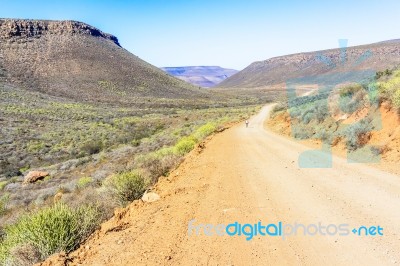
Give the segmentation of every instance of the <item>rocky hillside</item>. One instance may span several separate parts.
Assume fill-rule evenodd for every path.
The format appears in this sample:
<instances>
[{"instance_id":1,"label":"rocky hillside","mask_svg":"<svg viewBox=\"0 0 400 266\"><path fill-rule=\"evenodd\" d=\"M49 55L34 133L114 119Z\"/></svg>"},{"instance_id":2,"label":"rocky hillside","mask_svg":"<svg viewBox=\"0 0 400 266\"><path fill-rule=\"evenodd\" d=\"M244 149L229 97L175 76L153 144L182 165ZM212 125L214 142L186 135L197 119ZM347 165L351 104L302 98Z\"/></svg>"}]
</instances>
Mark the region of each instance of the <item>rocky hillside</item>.
<instances>
[{"instance_id":1,"label":"rocky hillside","mask_svg":"<svg viewBox=\"0 0 400 266\"><path fill-rule=\"evenodd\" d=\"M295 54L277 57L266 60L253 63L238 73L220 83L217 87L226 88L247 88L266 87L283 83L291 79L303 77L320 75L346 71L355 71L368 69L379 71L394 67L400 64L400 40L393 40L367 45L351 47L347 48L346 62L342 64L341 50L337 49ZM362 60L365 55L369 56L366 60Z\"/></svg>"},{"instance_id":2,"label":"rocky hillside","mask_svg":"<svg viewBox=\"0 0 400 266\"><path fill-rule=\"evenodd\" d=\"M137 97L176 98L190 98L194 96L201 97L205 94L193 86L166 74L162 71L137 57L121 47L116 37L101 31L89 25L80 22L70 21L55 21L33 20L0 19L0 70L3 75L2 81L20 86L28 89L42 92L52 96L60 96L65 98L95 102L127 103L131 104L137 101Z\"/></svg>"},{"instance_id":3,"label":"rocky hillside","mask_svg":"<svg viewBox=\"0 0 400 266\"><path fill-rule=\"evenodd\" d=\"M222 68L218 66L189 66L185 67L166 67L160 68L165 71L171 75L194 85L206 88L213 87L215 86L227 78L233 75L238 72L237 70Z\"/></svg>"}]
</instances>

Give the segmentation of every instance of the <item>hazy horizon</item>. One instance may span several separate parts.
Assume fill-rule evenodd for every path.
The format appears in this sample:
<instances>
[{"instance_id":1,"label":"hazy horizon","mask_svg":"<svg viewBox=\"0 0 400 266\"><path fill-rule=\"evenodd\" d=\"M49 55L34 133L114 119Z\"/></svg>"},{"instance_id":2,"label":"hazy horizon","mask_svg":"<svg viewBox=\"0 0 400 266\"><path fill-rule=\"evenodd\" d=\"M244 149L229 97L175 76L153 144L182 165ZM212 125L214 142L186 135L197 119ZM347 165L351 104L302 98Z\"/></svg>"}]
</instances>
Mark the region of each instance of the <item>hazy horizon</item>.
<instances>
[{"instance_id":1,"label":"hazy horizon","mask_svg":"<svg viewBox=\"0 0 400 266\"><path fill-rule=\"evenodd\" d=\"M5 1L1 4L0 17L7 18L66 20L75 20L84 22L116 36L123 47L148 62L158 67L207 66L220 66L224 68L241 70L253 62L287 54L337 48L337 39L349 39L348 46L366 44L400 38L395 26L400 22L397 12L400 8L400 1L355 1L348 3L339 0L334 3L284 1L278 3L266 1L254 1L250 2L240 1L174 1L167 4L162 1L84 1L53 2L46 0L34 5L29 1ZM375 13L386 14L375 20Z\"/></svg>"}]
</instances>

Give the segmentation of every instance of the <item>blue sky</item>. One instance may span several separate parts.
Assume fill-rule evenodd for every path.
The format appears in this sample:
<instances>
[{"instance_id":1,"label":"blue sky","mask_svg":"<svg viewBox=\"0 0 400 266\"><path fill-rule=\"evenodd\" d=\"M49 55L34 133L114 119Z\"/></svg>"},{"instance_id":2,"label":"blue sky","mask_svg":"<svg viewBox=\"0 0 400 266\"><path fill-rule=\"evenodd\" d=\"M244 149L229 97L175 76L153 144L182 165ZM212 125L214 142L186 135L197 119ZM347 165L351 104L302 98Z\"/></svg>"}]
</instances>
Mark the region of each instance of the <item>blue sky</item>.
<instances>
[{"instance_id":1,"label":"blue sky","mask_svg":"<svg viewBox=\"0 0 400 266\"><path fill-rule=\"evenodd\" d=\"M338 47L338 39L348 39L350 46L400 38L400 32L398 28L400 24L400 1L359 0L347 1L303 1L217 0L196 0L190 1L170 0L114 1L90 0L48 1L0 0L0 18L27 18L60 20L67 19L82 21L99 28L118 37L122 46L139 57L157 66L218 65L230 68L241 69L253 62L276 56L299 52L333 48Z\"/></svg>"}]
</instances>

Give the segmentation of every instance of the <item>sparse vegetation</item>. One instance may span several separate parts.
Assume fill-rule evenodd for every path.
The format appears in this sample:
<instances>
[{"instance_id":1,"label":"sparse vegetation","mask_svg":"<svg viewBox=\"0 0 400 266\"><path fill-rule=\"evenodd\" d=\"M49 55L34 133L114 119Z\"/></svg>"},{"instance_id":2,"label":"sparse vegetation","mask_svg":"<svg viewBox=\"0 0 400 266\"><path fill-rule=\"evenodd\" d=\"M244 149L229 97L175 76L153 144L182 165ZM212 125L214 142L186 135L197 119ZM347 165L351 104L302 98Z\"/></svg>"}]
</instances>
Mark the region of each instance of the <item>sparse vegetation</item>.
<instances>
[{"instance_id":1,"label":"sparse vegetation","mask_svg":"<svg viewBox=\"0 0 400 266\"><path fill-rule=\"evenodd\" d=\"M352 84L336 88L333 93L322 91L317 95L292 98L288 103L289 108L285 109L283 104L281 104L273 110L272 118L281 113L286 112L290 115L292 137L299 139L318 139L328 143L333 144L334 140L344 139L349 150L354 151L364 146L368 137L368 133L373 130L374 111L377 107L378 97L375 87L375 82L363 84ZM347 125L339 122L352 115L363 110L369 108L367 116L360 120Z\"/></svg>"},{"instance_id":2,"label":"sparse vegetation","mask_svg":"<svg viewBox=\"0 0 400 266\"><path fill-rule=\"evenodd\" d=\"M0 191L6 187L10 197L1 205L4 215L0 215L0 227L17 228L21 233L28 225L29 217L49 208L56 201L70 206L99 205L108 211L98 219L110 218L114 206L125 205L141 196L147 188L155 184L160 176L166 175L181 162L183 156L194 148L196 144L214 132L220 125L248 117L259 109L255 106L196 108L188 100L183 108L160 106L156 108L146 109L113 107L54 100L43 94L29 92L16 88L10 89L0 86L2 118L0 125L3 129L0 159ZM17 235L6 229L6 239L0 241L2 258L9 261L12 256L14 263L40 260L55 250L51 247L46 251L39 251L38 247L32 244L13 242ZM28 170L42 168L51 173L51 178L22 187L23 176ZM20 218L24 223L13 223ZM25 105L15 104L24 101ZM18 117L18 123L13 122Z\"/></svg>"},{"instance_id":3,"label":"sparse vegetation","mask_svg":"<svg viewBox=\"0 0 400 266\"><path fill-rule=\"evenodd\" d=\"M354 151L363 147L368 141L370 137L370 132L377 129L375 126L380 124L379 108L379 104L384 101L388 101L391 105L399 110L400 106L400 70L388 70L375 73L378 81L374 80L366 81L360 84L349 84L336 88L333 93L322 91L318 95L301 97L297 97L288 101L288 108L283 104L279 104L274 108L272 118L287 111L290 116L292 134L295 138L302 139L319 139L328 143L337 144L339 140L344 140L349 151ZM350 117L357 120L348 124L340 122ZM381 150L377 149L370 150L375 154L380 154Z\"/></svg>"}]
</instances>

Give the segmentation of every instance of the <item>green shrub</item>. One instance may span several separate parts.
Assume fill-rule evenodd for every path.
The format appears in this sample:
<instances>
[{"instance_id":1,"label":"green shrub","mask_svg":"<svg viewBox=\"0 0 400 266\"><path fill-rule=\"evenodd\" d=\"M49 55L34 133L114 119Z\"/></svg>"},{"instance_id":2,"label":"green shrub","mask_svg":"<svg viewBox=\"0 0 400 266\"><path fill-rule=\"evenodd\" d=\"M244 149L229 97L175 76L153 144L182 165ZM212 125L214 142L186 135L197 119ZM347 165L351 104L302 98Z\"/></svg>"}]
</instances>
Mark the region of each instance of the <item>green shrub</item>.
<instances>
[{"instance_id":1,"label":"green shrub","mask_svg":"<svg viewBox=\"0 0 400 266\"><path fill-rule=\"evenodd\" d=\"M364 119L357 123L349 126L344 130L344 137L346 137L346 143L348 148L352 150L354 150L361 147L362 145L363 144L359 142L360 136L372 130L371 122L366 119Z\"/></svg>"},{"instance_id":2,"label":"green shrub","mask_svg":"<svg viewBox=\"0 0 400 266\"><path fill-rule=\"evenodd\" d=\"M149 172L151 179L151 183L155 183L160 176L167 176L170 170L177 166L180 161L181 157L180 155L176 153L174 147L165 147L145 155L139 156L136 159L136 164L141 168L145 169Z\"/></svg>"},{"instance_id":3,"label":"green shrub","mask_svg":"<svg viewBox=\"0 0 400 266\"><path fill-rule=\"evenodd\" d=\"M359 84L355 84L357 85L352 85L341 88L340 87L339 93L340 97L351 96L352 96L363 89L363 87Z\"/></svg>"},{"instance_id":4,"label":"green shrub","mask_svg":"<svg viewBox=\"0 0 400 266\"><path fill-rule=\"evenodd\" d=\"M306 129L306 128L299 126L295 126L297 127L293 127L292 132L294 138L297 139L311 139L313 134L307 130Z\"/></svg>"},{"instance_id":5,"label":"green shrub","mask_svg":"<svg viewBox=\"0 0 400 266\"><path fill-rule=\"evenodd\" d=\"M172 147L165 147L160 149L155 152L155 156L160 157L168 156L170 155L174 155L174 148Z\"/></svg>"},{"instance_id":6,"label":"green shrub","mask_svg":"<svg viewBox=\"0 0 400 266\"><path fill-rule=\"evenodd\" d=\"M392 74L393 72L393 70L387 69L384 71L380 71L376 72L375 78L378 79L379 79L384 76L388 76Z\"/></svg>"},{"instance_id":7,"label":"green shrub","mask_svg":"<svg viewBox=\"0 0 400 266\"><path fill-rule=\"evenodd\" d=\"M40 254L40 259L44 259L54 253L63 251L68 252L73 250L86 238L93 232L100 222L100 212L97 207L85 206L73 209L62 203L58 203L50 207L41 210L36 213L24 216L14 224L10 225L5 228L5 238L0 244L0 262L3 263L13 261L11 251L15 248L22 245L28 244L34 247Z\"/></svg>"},{"instance_id":8,"label":"green shrub","mask_svg":"<svg viewBox=\"0 0 400 266\"><path fill-rule=\"evenodd\" d=\"M97 140L98 141L89 141L85 143L81 146L81 150L87 154L90 155L98 153L102 150L103 146L103 144L101 141Z\"/></svg>"},{"instance_id":9,"label":"green shrub","mask_svg":"<svg viewBox=\"0 0 400 266\"><path fill-rule=\"evenodd\" d=\"M319 139L324 142L332 143L330 142L332 142L333 134L334 133L330 132L323 128L319 128L314 136L314 138Z\"/></svg>"},{"instance_id":10,"label":"green shrub","mask_svg":"<svg viewBox=\"0 0 400 266\"><path fill-rule=\"evenodd\" d=\"M290 117L294 118L298 118L301 117L302 113L302 110L298 107L293 107L288 109L290 116Z\"/></svg>"},{"instance_id":11,"label":"green shrub","mask_svg":"<svg viewBox=\"0 0 400 266\"><path fill-rule=\"evenodd\" d=\"M359 109L362 103L363 102L357 101L356 101L351 97L353 96L343 96L339 98L339 104L340 110L348 114L352 114L353 113Z\"/></svg>"},{"instance_id":12,"label":"green shrub","mask_svg":"<svg viewBox=\"0 0 400 266\"><path fill-rule=\"evenodd\" d=\"M313 111L314 110L307 110L307 111L303 113L302 117L302 121L304 124L308 124L310 121L314 119L315 115Z\"/></svg>"},{"instance_id":13,"label":"green shrub","mask_svg":"<svg viewBox=\"0 0 400 266\"><path fill-rule=\"evenodd\" d=\"M399 108L400 106L400 85L399 88L394 92L393 97L393 102L395 106Z\"/></svg>"},{"instance_id":14,"label":"green shrub","mask_svg":"<svg viewBox=\"0 0 400 266\"><path fill-rule=\"evenodd\" d=\"M359 109L364 105L364 97L366 93L366 92L361 85L355 85L351 86L345 87L339 90L339 104L340 110L344 112L349 114L353 113Z\"/></svg>"},{"instance_id":15,"label":"green shrub","mask_svg":"<svg viewBox=\"0 0 400 266\"><path fill-rule=\"evenodd\" d=\"M315 107L315 114L316 118L320 124L322 122L330 115L327 104L325 101L318 101L320 102L316 102Z\"/></svg>"},{"instance_id":16,"label":"green shrub","mask_svg":"<svg viewBox=\"0 0 400 266\"><path fill-rule=\"evenodd\" d=\"M30 166L26 166L24 167L19 169L20 172L23 173L27 172L30 168Z\"/></svg>"},{"instance_id":17,"label":"green shrub","mask_svg":"<svg viewBox=\"0 0 400 266\"><path fill-rule=\"evenodd\" d=\"M288 106L287 107L287 103L286 101L284 102L280 102L274 106L274 108L272 110L271 114L274 114L278 112L287 110Z\"/></svg>"},{"instance_id":18,"label":"green shrub","mask_svg":"<svg viewBox=\"0 0 400 266\"><path fill-rule=\"evenodd\" d=\"M80 189L84 188L89 185L89 184L93 182L93 179L90 177L83 177L78 180L76 185L78 189Z\"/></svg>"},{"instance_id":19,"label":"green shrub","mask_svg":"<svg viewBox=\"0 0 400 266\"><path fill-rule=\"evenodd\" d=\"M400 106L400 91L399 93L400 87L400 70L393 72L393 74L391 78L385 82L381 82L377 85L379 85L379 92L385 97L392 101L395 106L399 108Z\"/></svg>"},{"instance_id":20,"label":"green shrub","mask_svg":"<svg viewBox=\"0 0 400 266\"><path fill-rule=\"evenodd\" d=\"M9 194L6 194L0 197L0 216L3 215L6 210L7 204L9 200Z\"/></svg>"},{"instance_id":21,"label":"green shrub","mask_svg":"<svg viewBox=\"0 0 400 266\"><path fill-rule=\"evenodd\" d=\"M151 176L152 182L152 183L156 183L159 177L162 176L166 176L169 174L170 170L174 168L179 162L181 157L178 155L173 154L169 154L164 156L150 157L148 159L143 162L142 167L148 170Z\"/></svg>"},{"instance_id":22,"label":"green shrub","mask_svg":"<svg viewBox=\"0 0 400 266\"><path fill-rule=\"evenodd\" d=\"M45 144L43 142L39 141L30 141L27 145L27 150L30 152L37 152L44 148L45 146Z\"/></svg>"},{"instance_id":23,"label":"green shrub","mask_svg":"<svg viewBox=\"0 0 400 266\"><path fill-rule=\"evenodd\" d=\"M0 184L0 190L3 190L4 188L8 183L8 181L1 181Z\"/></svg>"},{"instance_id":24,"label":"green shrub","mask_svg":"<svg viewBox=\"0 0 400 266\"><path fill-rule=\"evenodd\" d=\"M207 123L199 128L193 133L193 137L197 139L197 140L201 140L213 133L216 129L216 125L213 123Z\"/></svg>"},{"instance_id":25,"label":"green shrub","mask_svg":"<svg viewBox=\"0 0 400 266\"><path fill-rule=\"evenodd\" d=\"M184 155L192 150L196 144L197 140L193 137L183 137L182 139L178 141L178 142L174 147L174 152L179 155Z\"/></svg>"},{"instance_id":26,"label":"green shrub","mask_svg":"<svg viewBox=\"0 0 400 266\"><path fill-rule=\"evenodd\" d=\"M117 174L109 178L105 183L106 187L108 187L113 195L120 204L125 205L130 202L137 199L141 198L146 189L148 185L148 180L142 174L137 171L128 172Z\"/></svg>"}]
</instances>

